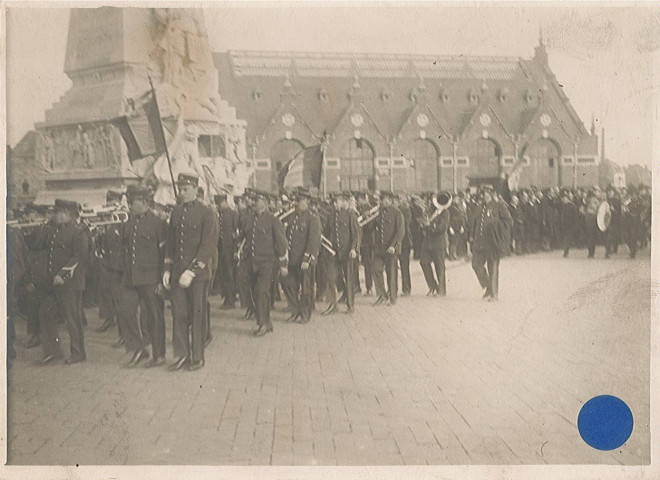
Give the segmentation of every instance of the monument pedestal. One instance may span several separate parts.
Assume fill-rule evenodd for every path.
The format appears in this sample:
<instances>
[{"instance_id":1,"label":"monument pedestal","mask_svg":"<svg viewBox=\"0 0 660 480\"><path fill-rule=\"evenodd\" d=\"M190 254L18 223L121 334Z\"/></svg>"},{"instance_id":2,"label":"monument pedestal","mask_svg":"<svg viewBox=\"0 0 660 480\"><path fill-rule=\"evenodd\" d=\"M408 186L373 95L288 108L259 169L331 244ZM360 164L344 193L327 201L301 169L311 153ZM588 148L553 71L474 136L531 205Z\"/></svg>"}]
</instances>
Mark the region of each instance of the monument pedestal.
<instances>
[{"instance_id":1,"label":"monument pedestal","mask_svg":"<svg viewBox=\"0 0 660 480\"><path fill-rule=\"evenodd\" d=\"M155 87L167 138L171 140L181 117L187 132L186 140L201 159L199 148L206 149L207 143L216 147L208 153L222 153L221 145L232 145L231 151L245 151L245 122L237 119L235 110L218 96L217 72L213 64L202 12L198 9L172 9L103 7L92 9L72 9L71 14L64 71L73 83L69 91L45 113L45 121L37 125L36 155L44 170L43 180L49 193L40 195L52 199L56 192L63 198L76 197L75 191L115 188L140 181L156 159L150 158L130 163L124 141L112 121L130 111L132 102L150 89L149 76Z\"/></svg>"}]
</instances>

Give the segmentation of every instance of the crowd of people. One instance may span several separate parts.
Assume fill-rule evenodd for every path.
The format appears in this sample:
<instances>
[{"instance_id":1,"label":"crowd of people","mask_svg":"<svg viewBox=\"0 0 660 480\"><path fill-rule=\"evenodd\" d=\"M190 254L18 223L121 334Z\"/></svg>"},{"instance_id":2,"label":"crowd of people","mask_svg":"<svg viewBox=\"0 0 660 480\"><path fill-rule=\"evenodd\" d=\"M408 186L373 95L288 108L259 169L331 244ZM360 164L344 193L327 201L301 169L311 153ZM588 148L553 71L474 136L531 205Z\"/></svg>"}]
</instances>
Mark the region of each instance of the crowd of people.
<instances>
[{"instance_id":1,"label":"crowd of people","mask_svg":"<svg viewBox=\"0 0 660 480\"><path fill-rule=\"evenodd\" d=\"M197 177L181 174L177 180L178 204L168 209L153 204L151 191L144 185L129 185L126 192L108 191L107 208L128 208L127 221L98 224L81 221L81 205L58 199L52 209L29 208L14 214L19 223L8 228L8 323L9 359L13 353L13 319L19 315L27 320L27 349L41 346L44 355L39 363L45 365L63 359L58 323L67 325L71 353L64 362L71 365L85 360L85 308L98 307L102 323L97 332L117 330L116 348L124 348L130 356L126 367L157 367L165 364L167 300L171 304L173 361L166 368L196 370L204 366L204 351L212 340L209 296L222 296L221 310L244 309L243 319L257 322L252 333L258 338L274 331L270 314L276 300L286 300L289 322L306 324L316 309L324 316L336 314L345 303L347 315L355 310L355 295L374 296L373 306L395 305L398 295L412 295L410 261L418 259L431 297L447 295L445 260L469 260L488 301L497 301L500 258L561 249L566 258L571 248L587 248L587 257L593 259L597 243L605 245L605 258L617 253L620 244L627 244L630 258L650 243L651 199L650 188L530 188L512 192L487 185L455 194L430 192L419 195L339 191L326 201L315 192L301 187L277 195L249 188L240 196L217 195L207 204ZM609 227L602 232L596 217L603 202L609 204Z\"/></svg>"}]
</instances>

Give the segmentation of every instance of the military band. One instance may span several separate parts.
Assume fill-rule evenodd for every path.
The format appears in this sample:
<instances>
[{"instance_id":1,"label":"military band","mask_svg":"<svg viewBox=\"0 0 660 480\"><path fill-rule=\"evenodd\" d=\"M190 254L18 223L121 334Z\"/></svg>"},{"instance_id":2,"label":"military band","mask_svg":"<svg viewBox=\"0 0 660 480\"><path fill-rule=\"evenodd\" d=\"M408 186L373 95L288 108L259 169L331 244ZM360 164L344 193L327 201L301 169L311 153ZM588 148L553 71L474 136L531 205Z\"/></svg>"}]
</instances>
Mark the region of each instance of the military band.
<instances>
[{"instance_id":1,"label":"military band","mask_svg":"<svg viewBox=\"0 0 660 480\"><path fill-rule=\"evenodd\" d=\"M98 262L99 334L117 328L119 339L115 346L123 345L127 353L126 367L158 367L166 363L166 299L171 303L173 360L168 370L203 368L212 324L208 296L221 295L223 314L239 307L245 310L244 319L255 319L257 338L274 331L270 312L281 289L286 300L287 322L307 325L311 320L318 301L327 301L322 317L336 314L341 303L353 314L362 276L365 296L377 295L375 305L396 305L399 289L404 297L412 294L410 258L418 260L431 297L448 296L446 261L470 261L485 300L496 301L500 296L499 270L502 257L557 249L567 258L571 249L586 248L588 258L595 258L597 245L605 246L605 259L617 254L619 244L627 244L631 259L650 242L651 201L649 189L574 189L553 187L543 190L531 188L500 194L490 185L464 192L429 192L418 195L338 191L329 202L302 186L281 197L250 188L242 196L216 195L210 206L200 194L198 176L181 174L176 181L179 200L169 214L154 209L151 190L142 185L130 185L125 193L128 209L121 221L101 222L91 228L79 220L80 204L58 199L51 215L23 230L11 228L9 240L15 275L10 276L11 316L23 301L29 336L24 348L43 347L42 365L64 358L57 323L65 323L69 334L70 353L65 363L72 364L86 360L82 296L90 263L89 247ZM122 210L123 192L109 191L105 208Z\"/></svg>"}]
</instances>

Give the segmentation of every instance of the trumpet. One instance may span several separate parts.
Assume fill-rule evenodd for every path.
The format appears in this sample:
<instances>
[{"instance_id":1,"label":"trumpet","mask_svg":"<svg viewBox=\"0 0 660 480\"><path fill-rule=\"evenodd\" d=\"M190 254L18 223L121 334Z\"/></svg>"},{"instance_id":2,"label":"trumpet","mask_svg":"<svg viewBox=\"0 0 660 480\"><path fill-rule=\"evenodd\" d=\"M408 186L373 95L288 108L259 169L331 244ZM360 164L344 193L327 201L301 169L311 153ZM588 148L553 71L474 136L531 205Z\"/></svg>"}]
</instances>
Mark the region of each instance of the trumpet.
<instances>
[{"instance_id":1,"label":"trumpet","mask_svg":"<svg viewBox=\"0 0 660 480\"><path fill-rule=\"evenodd\" d=\"M358 222L361 227L369 223L377 218L379 214L380 205L376 205L363 215L358 216Z\"/></svg>"},{"instance_id":2,"label":"trumpet","mask_svg":"<svg viewBox=\"0 0 660 480\"><path fill-rule=\"evenodd\" d=\"M322 247L326 249L330 254L334 256L336 253L334 249L333 248L332 243L328 238L323 235L321 235L321 243Z\"/></svg>"},{"instance_id":3,"label":"trumpet","mask_svg":"<svg viewBox=\"0 0 660 480\"><path fill-rule=\"evenodd\" d=\"M48 219L44 219L34 222L30 222L22 223L17 220L10 220L6 222L7 227L15 229L33 228L38 227L45 225L48 221Z\"/></svg>"},{"instance_id":4,"label":"trumpet","mask_svg":"<svg viewBox=\"0 0 660 480\"><path fill-rule=\"evenodd\" d=\"M277 218L281 221L282 221L295 212L295 206L287 210L282 212L277 215Z\"/></svg>"},{"instance_id":5,"label":"trumpet","mask_svg":"<svg viewBox=\"0 0 660 480\"><path fill-rule=\"evenodd\" d=\"M128 220L128 212L121 210L109 211L111 210L100 210L93 215L82 213L81 215L81 219L90 229L94 229L105 226L121 224Z\"/></svg>"}]
</instances>

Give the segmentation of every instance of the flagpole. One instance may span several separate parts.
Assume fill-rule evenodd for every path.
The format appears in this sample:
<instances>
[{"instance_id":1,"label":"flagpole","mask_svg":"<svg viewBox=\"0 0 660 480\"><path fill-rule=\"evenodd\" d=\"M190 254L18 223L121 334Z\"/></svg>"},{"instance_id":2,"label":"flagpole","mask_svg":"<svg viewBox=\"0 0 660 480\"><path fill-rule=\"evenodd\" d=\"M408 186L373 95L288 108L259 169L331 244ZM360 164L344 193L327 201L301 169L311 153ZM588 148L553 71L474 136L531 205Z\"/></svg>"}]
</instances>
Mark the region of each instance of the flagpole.
<instances>
[{"instance_id":1,"label":"flagpole","mask_svg":"<svg viewBox=\"0 0 660 480\"><path fill-rule=\"evenodd\" d=\"M158 116L161 133L163 137L164 143L165 152L168 164L169 171L172 182L172 186L175 198L175 200L178 196L176 185L173 173L171 161L163 127L159 109L155 90L153 85L151 75L147 69L147 75L154 100L155 105Z\"/></svg>"},{"instance_id":2,"label":"flagpole","mask_svg":"<svg viewBox=\"0 0 660 480\"><path fill-rule=\"evenodd\" d=\"M321 173L322 181L322 192L323 198L325 201L327 193L327 188L326 159L327 135L324 131L323 135L321 147L322 157L322 169Z\"/></svg>"}]
</instances>

